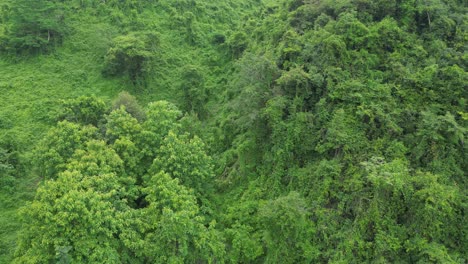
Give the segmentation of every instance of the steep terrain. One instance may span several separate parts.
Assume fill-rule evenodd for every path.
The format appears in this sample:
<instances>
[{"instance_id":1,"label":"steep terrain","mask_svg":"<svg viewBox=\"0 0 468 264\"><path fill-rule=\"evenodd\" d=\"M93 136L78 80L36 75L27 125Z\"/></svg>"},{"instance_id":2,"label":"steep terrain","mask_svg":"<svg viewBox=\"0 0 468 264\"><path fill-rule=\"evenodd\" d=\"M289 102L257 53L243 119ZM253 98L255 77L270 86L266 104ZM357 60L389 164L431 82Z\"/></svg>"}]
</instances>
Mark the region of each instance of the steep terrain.
<instances>
[{"instance_id":1,"label":"steep terrain","mask_svg":"<svg viewBox=\"0 0 468 264\"><path fill-rule=\"evenodd\" d=\"M287 0L197 1L39 0L0 0L0 92L0 210L0 263L207 263L464 263L467 253L467 126L467 8L463 1L371 1L363 0L323 1Z\"/></svg>"}]
</instances>

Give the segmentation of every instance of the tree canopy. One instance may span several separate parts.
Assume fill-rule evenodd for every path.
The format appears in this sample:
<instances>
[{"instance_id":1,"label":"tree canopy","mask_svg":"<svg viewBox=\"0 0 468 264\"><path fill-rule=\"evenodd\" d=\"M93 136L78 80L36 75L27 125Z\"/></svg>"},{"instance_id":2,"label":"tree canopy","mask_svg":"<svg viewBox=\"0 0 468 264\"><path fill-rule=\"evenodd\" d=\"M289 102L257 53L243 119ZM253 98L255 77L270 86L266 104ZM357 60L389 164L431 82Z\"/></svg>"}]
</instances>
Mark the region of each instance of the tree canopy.
<instances>
[{"instance_id":1,"label":"tree canopy","mask_svg":"<svg viewBox=\"0 0 468 264\"><path fill-rule=\"evenodd\" d=\"M467 195L468 148L467 71L467 5L461 1L433 0L234 0L153 0L147 1L125 0L0 0L0 227L0 263L464 263L468 254Z\"/></svg>"}]
</instances>

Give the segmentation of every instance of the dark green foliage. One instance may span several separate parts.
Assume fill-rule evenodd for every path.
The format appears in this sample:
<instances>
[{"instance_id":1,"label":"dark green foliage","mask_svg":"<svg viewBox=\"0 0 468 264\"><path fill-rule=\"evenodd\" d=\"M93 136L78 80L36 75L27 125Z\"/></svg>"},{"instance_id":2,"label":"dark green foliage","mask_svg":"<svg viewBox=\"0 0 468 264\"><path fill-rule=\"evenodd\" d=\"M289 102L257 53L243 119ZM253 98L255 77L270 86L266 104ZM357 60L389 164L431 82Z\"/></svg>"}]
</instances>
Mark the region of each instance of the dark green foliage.
<instances>
[{"instance_id":1,"label":"dark green foliage","mask_svg":"<svg viewBox=\"0 0 468 264\"><path fill-rule=\"evenodd\" d=\"M304 199L300 197L298 193L292 192L286 196L280 197L275 200L263 205L259 210L259 215L260 221L265 231L263 240L265 244L266 252L265 262L272 263L307 263L317 258L318 252L312 243L310 239L314 234L314 230L312 223L309 219L309 213Z\"/></svg>"},{"instance_id":2,"label":"dark green foliage","mask_svg":"<svg viewBox=\"0 0 468 264\"><path fill-rule=\"evenodd\" d=\"M82 0L30 2L0 0L0 37L3 49L13 53L55 51L12 63L0 58L0 90L2 98L0 117L0 227L0 262L10 263L420 263L465 263L467 254L467 206L468 136L466 51L467 7L460 1L428 0L321 0L159 1ZM32 200L21 210L20 223L15 219L15 211L27 200ZM59 122L45 134L57 119L53 113L59 113ZM18 238L14 232L24 225ZM110 106L104 103L116 98ZM143 108L135 98L145 103ZM130 94L121 89L132 89Z\"/></svg>"},{"instance_id":3,"label":"dark green foliage","mask_svg":"<svg viewBox=\"0 0 468 264\"><path fill-rule=\"evenodd\" d=\"M145 114L142 108L138 103L135 97L125 91L119 93L117 97L113 102L112 108L115 110L120 108L124 105L125 110L135 118L140 121L141 121L145 118Z\"/></svg>"},{"instance_id":4,"label":"dark green foliage","mask_svg":"<svg viewBox=\"0 0 468 264\"><path fill-rule=\"evenodd\" d=\"M229 37L228 42L228 46L233 57L234 58L238 58L243 52L247 47L248 43L247 36L244 32L235 32Z\"/></svg>"},{"instance_id":5,"label":"dark green foliage","mask_svg":"<svg viewBox=\"0 0 468 264\"><path fill-rule=\"evenodd\" d=\"M36 1L22 0L12 1L10 18L10 26L5 37L1 41L1 48L8 51L11 50L17 53L28 52L35 52L48 51L56 45L61 43L66 31L65 20L65 16L62 7L62 3L49 0L38 0Z\"/></svg>"},{"instance_id":6,"label":"dark green foliage","mask_svg":"<svg viewBox=\"0 0 468 264\"><path fill-rule=\"evenodd\" d=\"M201 70L193 66L186 66L182 71L181 79L182 79L181 89L183 93L184 101L184 109L189 112L193 111L201 116L205 115L205 103L207 103L208 95L205 86L205 81L203 76Z\"/></svg>"},{"instance_id":7,"label":"dark green foliage","mask_svg":"<svg viewBox=\"0 0 468 264\"><path fill-rule=\"evenodd\" d=\"M12 188L14 184L15 180L14 175L13 177L14 168L10 160L11 153L8 153L6 149L0 148L0 189L2 190L6 190Z\"/></svg>"},{"instance_id":8,"label":"dark green foliage","mask_svg":"<svg viewBox=\"0 0 468 264\"><path fill-rule=\"evenodd\" d=\"M456 22L445 12L459 10L456 4L439 1L284 1L276 11L271 11L260 22L266 37L256 40L257 33L250 33L252 40L239 60L253 66L252 58L272 53L269 59L278 66L280 72L269 83L246 81L252 75L270 74L269 70L252 67L239 68L232 84L234 88L225 95L236 107L227 109L224 116L238 118L244 129L230 130L231 122L224 123L231 136L235 151L226 151L233 160L233 173L240 180L256 181L251 185L232 183L234 195L241 190L251 200L267 199L277 201L292 190L300 192L311 212L309 219L316 225L308 243L317 247L311 256L317 263L423 263L427 262L450 263L463 262L465 240L462 233L456 231L464 218L466 179L466 121L462 117L466 107L466 85L461 83L466 77L466 64L460 61L463 52L450 55L456 45L453 40L466 35L461 22ZM238 228L240 233L247 226L254 233L262 228L260 222L244 220L239 223L231 222L231 229ZM266 249L259 259L270 258ZM233 205L227 210L238 210L243 206ZM288 236L282 234L283 240L274 242L280 246ZM423 221L425 217L435 219L431 223ZM256 190L259 186L266 187L267 191ZM444 29L445 33L436 29L436 25ZM289 258L282 252L283 262ZM242 163L249 158L249 167ZM302 254L298 252L293 256L299 258ZM296 248L289 244L288 251ZM296 259L290 262L307 262Z\"/></svg>"},{"instance_id":9,"label":"dark green foliage","mask_svg":"<svg viewBox=\"0 0 468 264\"><path fill-rule=\"evenodd\" d=\"M221 44L225 43L226 39L226 38L223 34L219 33L214 33L212 37L212 40L214 44Z\"/></svg>"},{"instance_id":10,"label":"dark green foliage","mask_svg":"<svg viewBox=\"0 0 468 264\"><path fill-rule=\"evenodd\" d=\"M151 70L152 63L152 59L156 57L158 50L157 50L159 42L158 36L152 32L132 32L132 33L114 38L113 42L106 55L105 60L105 67L103 70L103 74L111 76L115 76L123 74L127 74L129 78L132 82L136 82L140 78L144 78L145 74Z\"/></svg>"}]
</instances>

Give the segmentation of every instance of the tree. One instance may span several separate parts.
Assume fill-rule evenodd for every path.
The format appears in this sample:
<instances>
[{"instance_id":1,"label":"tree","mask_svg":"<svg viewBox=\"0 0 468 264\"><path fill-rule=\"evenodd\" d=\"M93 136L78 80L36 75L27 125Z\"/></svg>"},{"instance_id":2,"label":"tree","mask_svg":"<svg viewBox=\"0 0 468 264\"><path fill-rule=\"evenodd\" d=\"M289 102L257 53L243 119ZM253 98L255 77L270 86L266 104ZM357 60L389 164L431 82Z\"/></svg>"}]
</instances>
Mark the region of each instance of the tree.
<instances>
[{"instance_id":1,"label":"tree","mask_svg":"<svg viewBox=\"0 0 468 264\"><path fill-rule=\"evenodd\" d=\"M247 47L248 47L247 35L243 32L234 32L228 39L227 43L233 58L239 58Z\"/></svg>"},{"instance_id":2,"label":"tree","mask_svg":"<svg viewBox=\"0 0 468 264\"><path fill-rule=\"evenodd\" d=\"M182 263L189 262L194 263L203 260L214 262L222 259L223 247L219 240L215 240L217 231L204 227L204 220L200 213L195 197L191 191L180 184L178 179L173 179L166 173L162 171L155 174L147 181L143 190L148 206L133 213L137 220L122 234L122 239L127 246L133 250L147 262L156 263Z\"/></svg>"},{"instance_id":3,"label":"tree","mask_svg":"<svg viewBox=\"0 0 468 264\"><path fill-rule=\"evenodd\" d=\"M126 91L123 91L118 94L117 98L113 101L112 107L115 111L115 109L119 109L122 107L120 106L125 106L125 111L126 111L135 118L140 121L143 121L145 118L145 113L141 106L138 103L137 99Z\"/></svg>"},{"instance_id":4,"label":"tree","mask_svg":"<svg viewBox=\"0 0 468 264\"><path fill-rule=\"evenodd\" d=\"M98 98L95 96L81 96L81 97L74 99L67 100L62 102L61 112L59 119L81 124L86 125L90 124L97 127L105 113L107 112L107 107L103 100Z\"/></svg>"},{"instance_id":5,"label":"tree","mask_svg":"<svg viewBox=\"0 0 468 264\"><path fill-rule=\"evenodd\" d=\"M147 169L145 165L141 163L143 155L141 148L144 144L140 144L139 140L143 129L140 123L131 114L127 112L125 106L121 104L121 108L113 111L106 117L107 121L106 128L106 137L114 150L116 151L124 163L125 173L130 175L139 181L141 176Z\"/></svg>"},{"instance_id":6,"label":"tree","mask_svg":"<svg viewBox=\"0 0 468 264\"><path fill-rule=\"evenodd\" d=\"M92 141L87 144L86 150L78 150L67 166L67 170L60 173L55 180L46 181L43 186L39 187L35 200L22 209L22 219L27 227L23 230L16 254L17 256L16 263L47 263L64 259L70 259L74 262L87 263L114 263L119 262L128 257L129 251L125 249L118 237L125 225L126 220L122 217L123 212L129 209L127 202L131 195L127 188L131 186L131 182L123 181L119 175L122 162L115 153L101 141Z\"/></svg>"},{"instance_id":7,"label":"tree","mask_svg":"<svg viewBox=\"0 0 468 264\"><path fill-rule=\"evenodd\" d=\"M312 244L311 239L314 233L314 229L311 222L308 218L309 213L304 199L299 196L297 192L292 192L286 196L280 197L273 201L270 201L262 205L258 213L264 232L264 236L263 241L266 247L265 262L270 263L297 263L310 262L317 257L318 253L317 249Z\"/></svg>"},{"instance_id":8,"label":"tree","mask_svg":"<svg viewBox=\"0 0 468 264\"><path fill-rule=\"evenodd\" d=\"M254 125L258 120L261 113L261 109L271 96L275 81L278 77L280 72L271 55L258 55L247 53L237 63L238 73L235 79L235 85L233 89L229 89L228 94L229 97L234 97L228 107L231 115L235 114L235 124L233 124L235 128L225 132L229 136L239 130L244 130Z\"/></svg>"},{"instance_id":9,"label":"tree","mask_svg":"<svg viewBox=\"0 0 468 264\"><path fill-rule=\"evenodd\" d=\"M9 29L6 40L2 45L5 50L12 50L17 53L26 52L32 52L47 51L56 44L60 44L66 31L66 27L64 21L64 15L62 10L60 4L55 1L45 0L30 1L26 0L13 1L12 12L10 17L11 21L11 26Z\"/></svg>"},{"instance_id":10,"label":"tree","mask_svg":"<svg viewBox=\"0 0 468 264\"><path fill-rule=\"evenodd\" d=\"M125 106L121 106L120 108L113 111L107 116L106 133L106 137L112 142L119 138L125 137L131 139L138 138L141 132L142 128L141 124L139 123L137 119L127 112Z\"/></svg>"},{"instance_id":11,"label":"tree","mask_svg":"<svg viewBox=\"0 0 468 264\"><path fill-rule=\"evenodd\" d=\"M364 134L355 118L349 113L348 113L343 109L338 109L334 111L333 116L328 124L325 126L321 141L315 149L321 153L327 153L331 154L334 153L334 157L341 156L358 150L362 150L366 141Z\"/></svg>"},{"instance_id":12,"label":"tree","mask_svg":"<svg viewBox=\"0 0 468 264\"><path fill-rule=\"evenodd\" d=\"M249 225L236 222L235 224L224 230L228 243L229 251L227 252L228 260L232 263L247 263L252 262L261 257L264 253L261 241L261 234L254 229Z\"/></svg>"},{"instance_id":13,"label":"tree","mask_svg":"<svg viewBox=\"0 0 468 264\"><path fill-rule=\"evenodd\" d=\"M22 232L16 254L16 263L48 263L53 261L79 263L125 263L162 262L176 263L208 261L222 261L224 253L223 235L215 229L215 221L208 223L202 215L197 201L201 192L208 193L205 182L213 175L212 161L204 151L204 145L197 136L190 140L187 135L178 136L180 111L167 101L149 104L148 117L142 124L125 110L125 105L109 113L103 126L104 133L100 135L95 127L63 121L58 123L41 142L36 152L39 156L36 162L46 180L38 189L36 198L22 210L22 220L26 227ZM148 173L149 163L145 169L145 158L156 160L149 177L142 177ZM181 184L179 179L172 179L165 170L184 181L185 186ZM156 141L144 141L152 137L156 137Z\"/></svg>"},{"instance_id":14,"label":"tree","mask_svg":"<svg viewBox=\"0 0 468 264\"><path fill-rule=\"evenodd\" d=\"M183 91L184 103L184 107L185 111L192 111L202 116L205 112L205 105L208 99L208 95L205 86L205 81L202 72L199 68L192 66L187 66L182 69L182 73L181 80L182 78L181 90Z\"/></svg>"},{"instance_id":15,"label":"tree","mask_svg":"<svg viewBox=\"0 0 468 264\"><path fill-rule=\"evenodd\" d=\"M459 183L466 182L465 175L463 171L463 161L467 156L465 143L467 139L467 129L462 125L460 125L452 114L448 112L444 115L437 115L430 111L423 111L421 114L421 120L418 125L418 130L416 133L417 144L411 151L416 163L429 167L433 173L440 173L448 175Z\"/></svg>"},{"instance_id":16,"label":"tree","mask_svg":"<svg viewBox=\"0 0 468 264\"><path fill-rule=\"evenodd\" d=\"M126 35L119 36L114 38L112 46L109 49L105 58L105 66L103 70L103 74L111 76L115 76L123 74L127 74L131 81L134 83L140 78L144 78L146 72L150 71L152 59L156 57L159 40L157 34L150 32L133 32Z\"/></svg>"},{"instance_id":17,"label":"tree","mask_svg":"<svg viewBox=\"0 0 468 264\"><path fill-rule=\"evenodd\" d=\"M299 68L293 68L288 71L283 72L281 76L276 81L281 88L284 94L292 98L296 97L300 97L303 99L308 99L312 94L312 82L311 78L303 69Z\"/></svg>"},{"instance_id":18,"label":"tree","mask_svg":"<svg viewBox=\"0 0 468 264\"><path fill-rule=\"evenodd\" d=\"M72 156L76 150L84 147L86 142L91 139L96 135L97 129L91 126L82 127L74 123L66 121L62 121L57 124L57 126L51 129L43 139L39 142L35 152L34 162L41 176L47 179L54 179L57 177L58 173L65 170L67 162Z\"/></svg>"},{"instance_id":19,"label":"tree","mask_svg":"<svg viewBox=\"0 0 468 264\"><path fill-rule=\"evenodd\" d=\"M467 203L463 200L466 196L458 185L444 184L446 180L440 175L424 172L418 172L412 180L414 190L412 194L408 217L408 227L410 235L410 240L406 243L407 251L417 260L421 263L428 262L451 263L458 263L458 257L456 253L460 252L461 256L466 255L466 245L468 242L465 235L466 227L462 227L466 217L462 215Z\"/></svg>"},{"instance_id":20,"label":"tree","mask_svg":"<svg viewBox=\"0 0 468 264\"><path fill-rule=\"evenodd\" d=\"M141 144L141 149L145 156L148 163L147 166L150 166L154 158L157 151L161 145L164 138L170 131L177 131L180 127L178 121L182 116L182 112L173 104L166 101L159 101L148 104L146 114L147 118L143 124L142 123L143 130L138 142Z\"/></svg>"},{"instance_id":21,"label":"tree","mask_svg":"<svg viewBox=\"0 0 468 264\"><path fill-rule=\"evenodd\" d=\"M349 48L354 49L362 48L366 42L366 37L368 33L368 28L361 22L356 18L356 13L341 13L335 25L336 33L341 35L344 37Z\"/></svg>"},{"instance_id":22,"label":"tree","mask_svg":"<svg viewBox=\"0 0 468 264\"><path fill-rule=\"evenodd\" d=\"M157 173L161 171L168 173L171 177L179 179L182 184L187 187L193 188L197 194L204 194L210 191L209 184L214 175L214 169L212 159L205 153L205 147L202 141L196 136L191 139L186 135L177 135L172 131L170 131L162 143L153 162L151 169L152 173Z\"/></svg>"}]
</instances>

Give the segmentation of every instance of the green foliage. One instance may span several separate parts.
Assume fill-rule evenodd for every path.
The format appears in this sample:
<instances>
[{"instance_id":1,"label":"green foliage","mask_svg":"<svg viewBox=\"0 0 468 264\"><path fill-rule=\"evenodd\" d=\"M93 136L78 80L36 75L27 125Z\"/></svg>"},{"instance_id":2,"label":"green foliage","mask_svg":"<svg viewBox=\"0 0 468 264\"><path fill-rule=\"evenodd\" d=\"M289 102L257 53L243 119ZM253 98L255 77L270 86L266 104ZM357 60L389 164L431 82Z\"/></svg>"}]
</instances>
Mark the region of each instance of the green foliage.
<instances>
[{"instance_id":1,"label":"green foliage","mask_svg":"<svg viewBox=\"0 0 468 264\"><path fill-rule=\"evenodd\" d=\"M197 200L212 190L207 187L213 175L213 167L211 159L205 152L203 143L197 136L190 140L186 134L178 135L180 111L173 105L163 101L149 104L146 119L142 123L125 110L125 104L108 115L101 131L77 118L75 123L62 121L46 135L35 152L39 157L36 161L38 168L46 180L39 188L35 199L23 209L22 219L27 226L21 234L15 261L19 263L31 263L50 262L54 260L87 263L105 263L130 261L183 263L184 261L215 260L223 258L224 247L221 234L215 228L215 222L207 223L201 214ZM150 178L144 177L148 172L144 168L147 159L154 160ZM81 97L80 102L94 102L95 98ZM151 146L148 136L155 136L157 143ZM75 100L64 104L74 105ZM194 195L192 188L198 190Z\"/></svg>"},{"instance_id":2,"label":"green foliage","mask_svg":"<svg viewBox=\"0 0 468 264\"><path fill-rule=\"evenodd\" d=\"M78 123L86 125L89 124L94 126L98 126L101 121L102 116L107 112L107 108L104 101L94 96L83 96L76 99L64 101L61 108L62 112L59 118L62 120L66 120L71 122Z\"/></svg>"},{"instance_id":3,"label":"green foliage","mask_svg":"<svg viewBox=\"0 0 468 264\"><path fill-rule=\"evenodd\" d=\"M56 45L61 43L66 31L66 27L64 22L65 18L63 10L61 6L63 4L55 1L45 0L32 1L24 0L13 1L11 8L11 13L9 16L10 21L10 26L5 37L1 41L1 46L4 50L17 52L15 53L48 51Z\"/></svg>"},{"instance_id":4,"label":"green foliage","mask_svg":"<svg viewBox=\"0 0 468 264\"><path fill-rule=\"evenodd\" d=\"M152 63L152 59L156 57L159 40L157 34L150 32L133 32L126 35L120 36L113 39L113 43L106 54L105 61L105 67L103 70L103 74L111 76L117 76L123 74L127 74L131 81L135 82L140 78L144 78L146 73L151 71Z\"/></svg>"},{"instance_id":5,"label":"green foliage","mask_svg":"<svg viewBox=\"0 0 468 264\"><path fill-rule=\"evenodd\" d=\"M107 117L106 131L106 135L112 142L117 139L125 137L131 139L138 136L142 129L137 119L127 112L125 106L121 106L120 108L112 111Z\"/></svg>"},{"instance_id":6,"label":"green foliage","mask_svg":"<svg viewBox=\"0 0 468 264\"><path fill-rule=\"evenodd\" d=\"M229 242L230 240L229 261L231 263L239 263L252 262L263 254L263 250L262 245L260 241L259 235L256 234L251 226L237 223L224 231Z\"/></svg>"},{"instance_id":7,"label":"green foliage","mask_svg":"<svg viewBox=\"0 0 468 264\"><path fill-rule=\"evenodd\" d=\"M5 150L6 149L0 148L0 189L2 190L6 190L12 188L16 179L13 176L14 167L13 166L10 162L9 156L12 155Z\"/></svg>"},{"instance_id":8,"label":"green foliage","mask_svg":"<svg viewBox=\"0 0 468 264\"><path fill-rule=\"evenodd\" d=\"M151 170L156 172L159 171L164 171L174 178L178 178L182 185L195 189L197 193L206 193L210 191L209 184L213 177L213 163L210 157L206 155L205 146L198 136L191 139L186 135L177 136L174 132L170 131L163 141L155 159L154 159Z\"/></svg>"},{"instance_id":9,"label":"green foliage","mask_svg":"<svg viewBox=\"0 0 468 264\"><path fill-rule=\"evenodd\" d=\"M425 0L339 0L329 0L153 1L87 0L51 1L0 0L0 48L14 56L0 58L0 185L0 263L368 263L463 263L467 257L466 218L467 125L466 100L466 6L459 1ZM20 61L22 53L43 53ZM30 199L22 210L19 222L15 211ZM133 89L131 95L121 89ZM105 104L115 98L111 107Z\"/></svg>"},{"instance_id":10,"label":"green foliage","mask_svg":"<svg viewBox=\"0 0 468 264\"><path fill-rule=\"evenodd\" d=\"M229 37L228 42L228 46L233 57L234 58L238 58L243 52L247 47L248 43L247 36L244 32L235 32Z\"/></svg>"},{"instance_id":11,"label":"green foliage","mask_svg":"<svg viewBox=\"0 0 468 264\"><path fill-rule=\"evenodd\" d=\"M120 93L119 93L117 97L113 102L112 108L114 109L118 109L122 106L124 106L126 111L132 115L135 118L140 121L141 121L145 118L145 114L143 109L142 108L138 103L135 97L125 91L124 91Z\"/></svg>"},{"instance_id":12,"label":"green foliage","mask_svg":"<svg viewBox=\"0 0 468 264\"><path fill-rule=\"evenodd\" d=\"M195 262L201 260L206 260L210 262L214 262L223 256L218 254L223 252L221 241L212 240L215 231L210 228L206 228L203 224L203 217L200 215L199 210L195 197L188 189L181 185L177 179L173 179L167 174L163 172L153 175L147 184L147 187L142 190L145 195L148 203L147 207L135 212L137 217L134 228L126 230L123 235L123 241L131 248L135 250L137 256L143 255L146 262L182 263L187 262Z\"/></svg>"},{"instance_id":13,"label":"green foliage","mask_svg":"<svg viewBox=\"0 0 468 264\"><path fill-rule=\"evenodd\" d=\"M16 254L20 257L16 259L16 263L41 263L53 261L62 247L72 247L69 252L74 262L90 263L97 262L114 262L119 260L120 246L121 242L115 239L125 220L119 217L119 211L126 208L125 201L121 200L116 175L103 173L99 175L84 176L77 169L61 173L56 181L48 181L44 186L39 188L35 201L22 211L24 221L28 223L28 228L21 234L21 240ZM43 241L38 244L34 241Z\"/></svg>"},{"instance_id":14,"label":"green foliage","mask_svg":"<svg viewBox=\"0 0 468 264\"><path fill-rule=\"evenodd\" d=\"M266 248L266 254L265 261L271 263L279 262L286 263L302 263L311 262L318 254L317 250L313 245L310 239L314 234L314 229L309 219L309 213L304 199L300 197L298 193L292 192L286 196L280 197L275 200L263 205L259 210L259 215L260 221L263 226L265 231L263 240Z\"/></svg>"},{"instance_id":15,"label":"green foliage","mask_svg":"<svg viewBox=\"0 0 468 264\"><path fill-rule=\"evenodd\" d=\"M42 185L43 177L49 177L44 171L50 171L50 178L54 178L67 167L61 164L59 169L54 168L61 160L66 163L77 149L83 150L87 145L66 140L55 142L50 138L48 142L40 141L57 120L57 113L62 113L62 100L74 99L91 94L107 102L116 97L122 89L132 89L128 74L123 73L111 78L103 77L104 59L113 39L119 36L126 36L136 32L158 32L160 44L155 55L145 67L145 88L131 91L145 104L152 101L168 100L177 105L183 105L180 90L180 71L187 63L199 67L205 79L206 89L215 89L217 94L223 85L215 85L224 75L221 70L228 62L218 50L213 48L208 37L214 31L226 36L240 19L241 14L251 13L259 8L251 5L254 1L234 3L229 1L186 3L177 3L173 1L122 1L118 0L20 1L0 0L0 39L2 52L10 41L15 39L13 14L17 14L27 20L40 20L32 26L41 26L41 31L19 37L39 39L37 43L42 43L47 40L47 26L44 21L58 21L60 36L51 34L51 40L40 49L25 47L17 51L8 46L9 56L0 56L0 91L2 95L0 110L0 146L8 152L8 164L13 165L13 170L8 170L15 179L8 191L0 190L0 263L12 263L20 224L15 212L28 200L32 200L38 185ZM91 138L105 140L123 161L124 172L141 182L141 176L150 168L156 152L165 135L154 136L159 127L156 121L147 122L147 126L152 128L130 138L122 137L112 139L106 138L106 117L101 115L98 128L93 130ZM73 254L73 249L68 250L69 246L64 245L51 250L55 252L52 262L69 259ZM175 14L182 16L186 11L195 14L191 25L179 25L175 27ZM140 196L130 204L134 207L144 206L144 199ZM28 51L41 54L22 60L19 55ZM30 11L19 14L13 11L19 4L26 5L24 9ZM48 156L57 158L51 160L50 169L42 167ZM223 241L223 234L216 232L209 233L219 241ZM199 126L198 133L207 128L198 121L190 124ZM164 127L181 127L170 119ZM189 29L193 31L194 43L188 43ZM142 262L129 257L119 262ZM58 153L41 154L55 148ZM53 15L40 11L49 8ZM131 113L141 123L145 120ZM41 2L54 5L40 6ZM130 106L126 104L126 111L130 112ZM136 84L143 82L140 77ZM64 147L57 150L62 142ZM177 110L179 117L183 114ZM210 137L199 135L204 139ZM213 224L212 229L219 228Z\"/></svg>"},{"instance_id":16,"label":"green foliage","mask_svg":"<svg viewBox=\"0 0 468 264\"><path fill-rule=\"evenodd\" d=\"M362 145L366 140L359 126L359 123L349 114L342 109L338 109L333 114L330 121L327 125L327 130L317 148L318 152L326 152L333 153L334 156L339 156L345 153L354 152L365 147Z\"/></svg>"},{"instance_id":17,"label":"green foliage","mask_svg":"<svg viewBox=\"0 0 468 264\"><path fill-rule=\"evenodd\" d=\"M89 139L97 132L95 127L90 126L86 127L81 127L77 124L66 121L60 121L56 127L50 130L44 139L39 142L35 154L35 162L39 174L46 179L53 179L57 177L58 173L64 170L67 162L72 156L76 150L82 148Z\"/></svg>"},{"instance_id":18,"label":"green foliage","mask_svg":"<svg viewBox=\"0 0 468 264\"><path fill-rule=\"evenodd\" d=\"M181 90L183 91L184 103L184 109L189 112L192 111L199 114L201 116L203 116L205 112L205 105L207 102L208 96L207 91L205 87L205 81L203 76L201 70L195 67L191 66L186 66L182 71L182 79Z\"/></svg>"},{"instance_id":19,"label":"green foliage","mask_svg":"<svg viewBox=\"0 0 468 264\"><path fill-rule=\"evenodd\" d=\"M298 249L291 260L283 256L282 262L307 262L296 258L308 256L318 263L454 263L463 259L465 240L460 238L463 219L464 202L458 200L466 194L458 188L466 188L466 143L465 99L460 89L466 76L465 63L460 61L464 53L451 53L456 49L452 41L467 34L455 30L464 26L446 11L461 12L458 4L439 1L284 1L267 5L261 18L254 22L261 32L248 32L251 38L246 51L238 60L241 66L236 71L225 98L233 104L220 117L230 139L225 155L233 159L229 179L242 179L231 183L231 194L248 198L238 200L246 204L254 204L262 199L269 199L268 208L292 191L300 192L305 208L309 208L314 235L310 235L311 255L302 255ZM233 244L245 229L253 233L251 239L242 240L254 249L261 239L255 236L271 228L271 220L260 221L266 211L256 214L245 206L232 204L227 209L243 213L241 219L231 220L227 238ZM250 254L251 258L246 261L247 251L238 245L232 253L233 259L251 262L255 259L272 262L288 235L282 234L272 249ZM258 67L254 59L267 55L280 72L272 76L269 69ZM430 202L421 196L429 186L434 186ZM267 86L259 77L254 81L249 77L274 76ZM269 189L258 196L249 197L260 186ZM284 219L279 225L294 224L292 220ZM298 248L296 244L283 247L291 251ZM423 221L424 217L436 219L431 223ZM246 158L251 162L249 166L243 164ZM279 235L285 228L273 233ZM254 184L241 184L244 180Z\"/></svg>"},{"instance_id":20,"label":"green foliage","mask_svg":"<svg viewBox=\"0 0 468 264\"><path fill-rule=\"evenodd\" d=\"M182 112L174 105L166 101L159 101L148 104L147 114L147 118L143 124L144 128L149 131L155 134L157 139L161 140L172 130L177 131L179 125L177 121L182 117Z\"/></svg>"}]
</instances>

